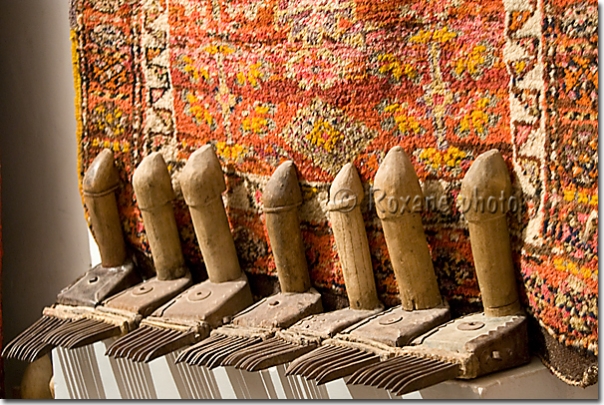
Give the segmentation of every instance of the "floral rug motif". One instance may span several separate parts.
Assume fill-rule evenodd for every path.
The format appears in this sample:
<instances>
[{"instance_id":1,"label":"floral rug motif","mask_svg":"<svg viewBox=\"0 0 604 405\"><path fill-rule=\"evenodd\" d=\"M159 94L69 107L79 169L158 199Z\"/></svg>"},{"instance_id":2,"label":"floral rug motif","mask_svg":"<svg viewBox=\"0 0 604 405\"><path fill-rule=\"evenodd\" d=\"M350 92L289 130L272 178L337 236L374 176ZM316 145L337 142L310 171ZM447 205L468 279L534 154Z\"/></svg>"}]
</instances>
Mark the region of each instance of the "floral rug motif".
<instances>
[{"instance_id":1,"label":"floral rug motif","mask_svg":"<svg viewBox=\"0 0 604 405\"><path fill-rule=\"evenodd\" d=\"M525 306L549 339L586 360L575 372L558 367L546 344L538 349L546 364L568 383L585 386L597 381L597 368L590 359L598 355L598 170L598 128L597 3L592 0L441 0L73 0L71 16L81 176L101 148L112 148L119 163L124 185L119 196L125 230L132 245L148 255L147 241L130 182L135 166L150 152L160 150L168 163L179 195L177 176L191 153L208 142L214 144L228 178L227 209L242 266L249 275L276 275L263 222L262 188L278 164L290 158L297 164L305 201L301 209L302 228L312 281L320 291L343 295L345 289L326 212L329 185L343 164L353 161L369 191L363 205L379 296L387 306L397 304L398 293L382 233L369 193L375 172L389 148L399 144L410 154L427 196L438 201L444 196L446 209L423 211L423 219L442 293L455 306L468 308L481 305L466 226L455 202L463 176L477 155L497 147L508 163L521 206L509 219L520 288ZM185 203L180 196L175 205L185 254L194 271L204 271Z\"/></svg>"}]
</instances>

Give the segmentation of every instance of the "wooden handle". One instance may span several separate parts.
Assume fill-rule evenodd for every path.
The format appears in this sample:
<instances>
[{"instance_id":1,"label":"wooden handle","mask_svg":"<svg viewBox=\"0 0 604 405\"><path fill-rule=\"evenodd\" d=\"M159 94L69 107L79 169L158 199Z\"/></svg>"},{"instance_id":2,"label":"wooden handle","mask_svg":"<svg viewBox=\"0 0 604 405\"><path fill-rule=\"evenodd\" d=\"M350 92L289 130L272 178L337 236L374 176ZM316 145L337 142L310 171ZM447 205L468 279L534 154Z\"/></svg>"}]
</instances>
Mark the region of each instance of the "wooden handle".
<instances>
[{"instance_id":1,"label":"wooden handle","mask_svg":"<svg viewBox=\"0 0 604 405\"><path fill-rule=\"evenodd\" d=\"M381 221L391 261L398 285L402 308L406 310L426 309L433 308L441 304L442 300L439 289L423 227L420 212L412 212L413 202L419 198L423 201L423 194L416 174L410 159L401 147L397 146L389 151L377 172L374 181L374 195L377 214Z\"/></svg>"},{"instance_id":2,"label":"wooden handle","mask_svg":"<svg viewBox=\"0 0 604 405\"><path fill-rule=\"evenodd\" d=\"M177 227L172 205L172 200L175 198L171 183L171 179L165 162L160 152L154 152L143 159L133 175L133 186L149 243L158 280L171 280L183 277L187 272L184 266L184 260Z\"/></svg>"},{"instance_id":3,"label":"wooden handle","mask_svg":"<svg viewBox=\"0 0 604 405\"><path fill-rule=\"evenodd\" d=\"M264 188L263 200L267 231L275 262L282 292L299 293L308 291L311 286L302 238L298 214L298 208L302 203L302 197L294 165L292 161L286 161L277 168Z\"/></svg>"},{"instance_id":4,"label":"wooden handle","mask_svg":"<svg viewBox=\"0 0 604 405\"><path fill-rule=\"evenodd\" d=\"M355 168L352 164L348 163L343 167L334 180L330 189L330 198L328 206L332 228L338 252L351 309L374 309L382 306L377 295L367 236L360 208L360 204L363 198L364 191L361 181Z\"/></svg>"},{"instance_id":5,"label":"wooden handle","mask_svg":"<svg viewBox=\"0 0 604 405\"><path fill-rule=\"evenodd\" d=\"M88 169L83 179L83 187L84 200L89 213L92 228L92 232L99 247L103 267L116 267L124 264L126 260L126 247L119 216L115 192L119 186L119 177L114 162L113 152L104 148L94 160Z\"/></svg>"},{"instance_id":6,"label":"wooden handle","mask_svg":"<svg viewBox=\"0 0 604 405\"><path fill-rule=\"evenodd\" d=\"M190 156L180 175L180 183L184 198L190 211L195 231L210 281L214 283L220 283L237 279L242 275L233 239L222 199L222 194L226 189L224 177L219 161L211 145L205 145Z\"/></svg>"},{"instance_id":7,"label":"wooden handle","mask_svg":"<svg viewBox=\"0 0 604 405\"><path fill-rule=\"evenodd\" d=\"M474 162L463 179L460 194L460 205L469 224L471 246L485 313L488 316L504 316L518 314L521 310L514 273L510 241L506 218L506 204L511 194L511 187L510 176L506 165L498 150L491 150L479 156Z\"/></svg>"}]
</instances>

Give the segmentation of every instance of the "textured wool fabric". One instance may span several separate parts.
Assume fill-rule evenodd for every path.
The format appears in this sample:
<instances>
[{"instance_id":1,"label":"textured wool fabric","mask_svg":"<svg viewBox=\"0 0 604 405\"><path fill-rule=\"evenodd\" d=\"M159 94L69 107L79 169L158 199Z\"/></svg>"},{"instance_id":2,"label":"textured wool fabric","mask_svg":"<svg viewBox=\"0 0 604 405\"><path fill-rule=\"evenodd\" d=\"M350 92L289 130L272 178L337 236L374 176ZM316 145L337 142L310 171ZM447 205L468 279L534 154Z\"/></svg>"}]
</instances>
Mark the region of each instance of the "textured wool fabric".
<instances>
[{"instance_id":1,"label":"textured wool fabric","mask_svg":"<svg viewBox=\"0 0 604 405\"><path fill-rule=\"evenodd\" d=\"M368 189L363 208L380 299L388 306L398 303L398 292L371 193L373 177L388 149L399 144L410 154L427 198L420 206L442 294L460 313L481 307L465 220L456 202L461 180L477 155L495 147L501 151L512 174L516 200L509 217L519 286L525 307L558 350L570 350L579 363L570 374L555 361L564 356L548 356L550 344L537 347L546 364L569 384L587 385L596 381L592 358L598 354L597 312L598 308L597 67L597 3L592 0L152 0L73 0L71 15L81 176L102 147L114 150L124 184L119 197L125 230L132 247L148 257L148 246L130 180L140 160L153 151L161 151L169 166L179 198L174 202L186 258L195 272L204 272L188 211L180 193L177 176L191 153L210 141L215 147L229 181L225 201L242 268L249 274L258 293L276 274L263 221L262 188L276 167L287 158L296 162L304 198L300 213L312 284L335 303L342 302L345 289L326 212L329 185L343 164L353 161Z\"/></svg>"}]
</instances>

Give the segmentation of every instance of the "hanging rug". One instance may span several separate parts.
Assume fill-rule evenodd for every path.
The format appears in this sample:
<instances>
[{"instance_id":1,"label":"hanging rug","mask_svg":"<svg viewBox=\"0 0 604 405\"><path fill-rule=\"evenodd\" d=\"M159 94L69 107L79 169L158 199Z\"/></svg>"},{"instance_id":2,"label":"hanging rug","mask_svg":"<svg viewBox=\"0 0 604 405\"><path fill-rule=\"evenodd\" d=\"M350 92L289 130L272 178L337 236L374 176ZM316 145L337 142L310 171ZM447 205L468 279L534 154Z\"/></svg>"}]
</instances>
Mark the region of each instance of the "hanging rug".
<instances>
[{"instance_id":1,"label":"hanging rug","mask_svg":"<svg viewBox=\"0 0 604 405\"><path fill-rule=\"evenodd\" d=\"M256 293L270 293L275 287L275 269L263 221L262 189L278 164L290 158L297 164L304 200L299 213L313 285L336 306L344 305L345 288L326 211L329 185L344 163L353 162L367 187L363 207L378 291L386 306L398 303L398 292L381 228L370 194L374 174L389 148L399 144L410 154L427 198L447 202L438 209L424 209L422 215L442 294L459 314L481 308L466 224L455 202L463 177L477 155L497 147L509 166L516 196L521 203L509 222L520 291L526 310L535 320L532 333L535 350L554 373L569 384L584 386L597 382L598 328L598 65L598 11L596 1L557 0L72 0L71 21L77 109L80 178L102 147L114 150L123 182L119 199L124 228L131 246L149 258L147 239L130 182L135 167L151 152L160 150L168 164L178 197L174 203L185 255L194 273L205 272L188 212L176 178L191 153L206 143L213 143L227 176L226 207L242 267L249 276Z\"/></svg>"}]
</instances>

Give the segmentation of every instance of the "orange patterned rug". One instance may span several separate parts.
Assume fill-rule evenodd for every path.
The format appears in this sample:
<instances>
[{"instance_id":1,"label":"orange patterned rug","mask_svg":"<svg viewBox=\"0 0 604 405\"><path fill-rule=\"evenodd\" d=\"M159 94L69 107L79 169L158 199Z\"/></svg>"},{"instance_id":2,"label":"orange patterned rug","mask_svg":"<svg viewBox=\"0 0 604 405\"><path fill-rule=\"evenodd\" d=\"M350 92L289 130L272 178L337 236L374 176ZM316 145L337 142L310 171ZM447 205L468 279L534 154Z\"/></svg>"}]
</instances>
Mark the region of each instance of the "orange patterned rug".
<instances>
[{"instance_id":1,"label":"orange patterned rug","mask_svg":"<svg viewBox=\"0 0 604 405\"><path fill-rule=\"evenodd\" d=\"M313 284L325 295L343 296L344 286L326 213L327 192L332 178L346 162L353 161L369 190L377 167L391 146L401 145L412 157L426 194L438 201L444 198L446 209L424 210L423 217L442 293L459 313L481 307L466 227L455 202L463 176L478 154L497 147L507 160L521 207L510 219L519 282L527 310L536 320L537 348L545 363L569 384L588 385L597 381L598 232L597 141L598 73L597 3L592 0L463 0L72 0L72 33L79 122L80 176L102 147L114 149L124 182L120 197L125 228L131 244L141 252L149 251L130 182L134 167L150 152L160 150L176 176L192 152L209 141L215 145L228 177L227 207L242 266L263 292L275 273L263 221L261 191L271 173L282 160L293 159L299 169L304 197L302 225ZM398 293L379 223L369 197L363 206L379 293L385 305L396 305ZM194 270L204 272L188 212L181 196L175 204L186 257Z\"/></svg>"}]
</instances>

